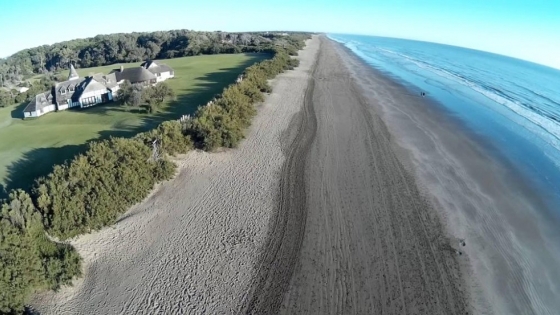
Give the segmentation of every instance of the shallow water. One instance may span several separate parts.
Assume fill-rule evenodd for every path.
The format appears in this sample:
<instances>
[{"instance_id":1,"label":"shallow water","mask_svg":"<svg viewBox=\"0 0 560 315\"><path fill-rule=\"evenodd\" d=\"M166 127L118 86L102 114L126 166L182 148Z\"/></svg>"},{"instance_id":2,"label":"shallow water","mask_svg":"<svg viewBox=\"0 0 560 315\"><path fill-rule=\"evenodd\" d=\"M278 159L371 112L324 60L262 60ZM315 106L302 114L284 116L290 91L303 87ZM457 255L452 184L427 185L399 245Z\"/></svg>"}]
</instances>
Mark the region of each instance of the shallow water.
<instances>
[{"instance_id":1,"label":"shallow water","mask_svg":"<svg viewBox=\"0 0 560 315\"><path fill-rule=\"evenodd\" d=\"M410 154L419 176L444 211L451 235L467 239L468 245L465 250L469 264L473 298L479 302L475 307L475 314L557 314L560 307L560 233L557 229L560 205L559 129L560 99L553 92L554 83L560 85L560 71L506 57L461 48L402 40L372 37L341 35L329 35L333 39L342 43L375 70L404 85L408 88L383 90L386 85L377 78L368 83L371 97L378 100L385 112L384 120ZM427 94L424 100L421 96L422 91ZM396 90L404 95L393 95Z\"/></svg>"},{"instance_id":2,"label":"shallow water","mask_svg":"<svg viewBox=\"0 0 560 315\"><path fill-rule=\"evenodd\" d=\"M330 35L330 37L342 43L372 66L414 87L419 96L422 90L431 98L436 99L449 111L454 114L474 132L481 135L491 143L525 175L526 179L538 185L543 198L554 211L553 215L560 219L560 94L558 90L560 86L560 71L533 63L485 52L451 46L422 42L389 38L346 35Z\"/></svg>"}]
</instances>

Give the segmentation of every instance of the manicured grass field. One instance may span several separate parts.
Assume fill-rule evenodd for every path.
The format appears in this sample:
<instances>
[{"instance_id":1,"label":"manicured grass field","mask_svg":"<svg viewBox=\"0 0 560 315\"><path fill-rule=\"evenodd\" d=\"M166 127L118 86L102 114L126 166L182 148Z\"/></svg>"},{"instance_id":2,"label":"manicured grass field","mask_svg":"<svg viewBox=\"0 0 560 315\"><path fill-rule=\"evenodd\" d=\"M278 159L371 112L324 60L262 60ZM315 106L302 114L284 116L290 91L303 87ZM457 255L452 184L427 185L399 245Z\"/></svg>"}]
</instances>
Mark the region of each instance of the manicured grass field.
<instances>
[{"instance_id":1,"label":"manicured grass field","mask_svg":"<svg viewBox=\"0 0 560 315\"><path fill-rule=\"evenodd\" d=\"M21 120L24 105L14 107L0 108L0 198L5 196L1 189L28 188L36 177L47 174L54 164L62 163L84 149L87 141L106 138L110 136L132 136L139 132L151 129L163 121L178 118L182 115L193 113L199 105L204 104L216 94L221 92L223 88L233 82L244 69L254 63L269 57L263 54L235 54L188 57L165 60L161 61L175 70L175 78L166 81L173 89L177 96L176 100L168 103L157 113L149 114L142 110L130 108L114 104L101 105L83 110L71 110L50 113L36 119ZM77 69L81 76L96 73L107 73L112 69L119 68L119 64L110 66L82 69ZM122 64L126 67L136 66L141 63Z\"/></svg>"}]
</instances>

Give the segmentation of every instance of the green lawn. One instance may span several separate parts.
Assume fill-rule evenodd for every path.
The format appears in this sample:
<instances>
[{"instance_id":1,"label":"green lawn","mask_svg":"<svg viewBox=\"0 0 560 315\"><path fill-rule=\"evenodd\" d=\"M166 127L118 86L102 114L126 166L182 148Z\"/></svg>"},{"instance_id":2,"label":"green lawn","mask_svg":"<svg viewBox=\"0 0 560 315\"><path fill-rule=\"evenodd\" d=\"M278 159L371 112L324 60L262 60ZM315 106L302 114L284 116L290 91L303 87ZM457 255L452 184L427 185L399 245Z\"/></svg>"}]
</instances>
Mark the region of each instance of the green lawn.
<instances>
[{"instance_id":1,"label":"green lawn","mask_svg":"<svg viewBox=\"0 0 560 315\"><path fill-rule=\"evenodd\" d=\"M85 144L90 140L106 138L110 136L131 136L139 132L151 129L162 121L177 118L184 114L193 113L199 105L204 104L225 87L234 81L245 68L269 56L262 54L237 54L235 55L219 55L188 57L172 59L161 61L175 70L175 78L166 81L174 90L177 96L176 100L164 105L158 113L148 114L143 111L113 104L102 105L82 110L72 110L50 113L36 119L21 120L24 105L5 108L0 108L0 187L0 197L3 197L2 186L7 190L15 188L28 188L35 177L47 174L54 165L72 157L85 148ZM79 75L87 75L93 73L107 73L121 65L82 69L78 69ZM127 68L140 63L122 64Z\"/></svg>"}]
</instances>

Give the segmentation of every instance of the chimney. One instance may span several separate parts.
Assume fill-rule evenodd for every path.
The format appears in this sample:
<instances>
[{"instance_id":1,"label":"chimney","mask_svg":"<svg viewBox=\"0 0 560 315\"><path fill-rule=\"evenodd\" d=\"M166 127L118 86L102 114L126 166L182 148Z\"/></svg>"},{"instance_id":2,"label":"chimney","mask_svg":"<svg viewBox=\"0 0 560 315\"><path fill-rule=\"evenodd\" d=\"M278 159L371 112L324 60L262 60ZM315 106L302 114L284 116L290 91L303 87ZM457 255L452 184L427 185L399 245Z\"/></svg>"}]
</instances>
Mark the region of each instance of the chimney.
<instances>
[{"instance_id":1,"label":"chimney","mask_svg":"<svg viewBox=\"0 0 560 315\"><path fill-rule=\"evenodd\" d=\"M123 72L124 67L122 66L124 65L120 65L120 72Z\"/></svg>"}]
</instances>

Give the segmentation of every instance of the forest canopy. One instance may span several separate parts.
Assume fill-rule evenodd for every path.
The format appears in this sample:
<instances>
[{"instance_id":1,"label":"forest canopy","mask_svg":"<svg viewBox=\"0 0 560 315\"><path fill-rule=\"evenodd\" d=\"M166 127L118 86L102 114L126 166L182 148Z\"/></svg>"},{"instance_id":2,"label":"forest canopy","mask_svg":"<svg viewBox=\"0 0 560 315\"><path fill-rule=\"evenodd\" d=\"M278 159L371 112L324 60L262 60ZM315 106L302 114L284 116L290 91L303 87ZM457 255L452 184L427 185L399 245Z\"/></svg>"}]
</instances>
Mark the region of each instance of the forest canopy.
<instances>
[{"instance_id":1,"label":"forest canopy","mask_svg":"<svg viewBox=\"0 0 560 315\"><path fill-rule=\"evenodd\" d=\"M82 39L78 39L22 50L5 59L0 59L0 72L6 80L18 81L24 76L50 71L52 72L68 68L69 63L72 62L76 68L82 68L107 65L118 63L136 62L149 59L161 59L208 54L272 51L273 45L289 45L289 37L284 33L271 33L267 32L253 33L201 32L187 30L171 30L165 31L134 33L122 33L103 35Z\"/></svg>"}]
</instances>

